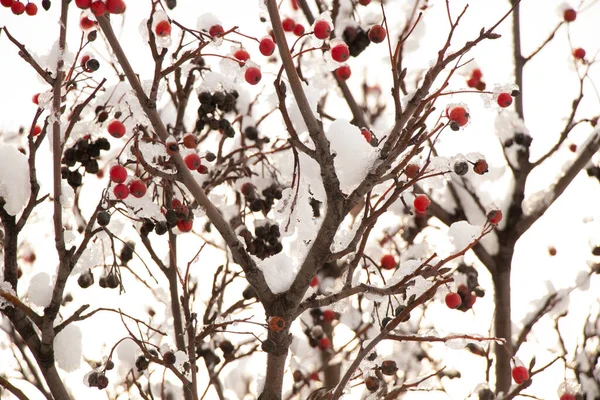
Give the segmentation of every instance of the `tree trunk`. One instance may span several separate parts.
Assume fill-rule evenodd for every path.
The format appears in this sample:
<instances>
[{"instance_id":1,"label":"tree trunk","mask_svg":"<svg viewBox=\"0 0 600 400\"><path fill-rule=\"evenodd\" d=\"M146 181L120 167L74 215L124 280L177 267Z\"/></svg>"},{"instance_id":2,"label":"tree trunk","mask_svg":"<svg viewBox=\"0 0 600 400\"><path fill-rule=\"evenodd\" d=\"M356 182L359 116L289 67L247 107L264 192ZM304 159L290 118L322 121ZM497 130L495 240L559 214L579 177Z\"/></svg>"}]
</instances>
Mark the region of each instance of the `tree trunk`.
<instances>
[{"instance_id":1,"label":"tree trunk","mask_svg":"<svg viewBox=\"0 0 600 400\"><path fill-rule=\"evenodd\" d=\"M507 340L505 345L495 343L494 351L496 359L496 364L495 368L496 376L496 393L502 392L506 393L511 384L511 370L512 336L511 305L511 299L510 295L511 285L510 279L511 275L511 262L513 250L510 250L511 257L497 261L497 272L493 276L495 303L494 336Z\"/></svg>"},{"instance_id":2,"label":"tree trunk","mask_svg":"<svg viewBox=\"0 0 600 400\"><path fill-rule=\"evenodd\" d=\"M259 400L281 400L282 398L283 379L285 370L285 365L288 353L287 347L283 353L271 354L268 355L267 368L267 373L266 373L264 389L261 395L259 396Z\"/></svg>"}]
</instances>

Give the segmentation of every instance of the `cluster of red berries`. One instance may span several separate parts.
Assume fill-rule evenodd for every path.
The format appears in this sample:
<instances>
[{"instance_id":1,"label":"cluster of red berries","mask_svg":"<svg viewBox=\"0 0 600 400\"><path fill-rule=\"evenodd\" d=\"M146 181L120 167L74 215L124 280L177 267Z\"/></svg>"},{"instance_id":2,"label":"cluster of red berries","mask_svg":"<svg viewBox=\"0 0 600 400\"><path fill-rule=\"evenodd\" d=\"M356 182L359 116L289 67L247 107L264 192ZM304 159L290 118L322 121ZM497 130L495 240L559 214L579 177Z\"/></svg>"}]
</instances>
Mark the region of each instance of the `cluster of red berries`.
<instances>
[{"instance_id":1,"label":"cluster of red berries","mask_svg":"<svg viewBox=\"0 0 600 400\"><path fill-rule=\"evenodd\" d=\"M480 91L481 91L485 90L486 86L485 82L482 79L482 71L478 68L476 68L471 71L471 75L468 79L467 82L467 86L470 88L474 88Z\"/></svg>"},{"instance_id":2,"label":"cluster of red berries","mask_svg":"<svg viewBox=\"0 0 600 400\"><path fill-rule=\"evenodd\" d=\"M165 211L163 210L165 215L166 223L166 227L170 229L176 226L182 232L188 232L192 230L194 218L193 214L187 205L183 204L179 199L175 198L171 202L171 207Z\"/></svg>"},{"instance_id":3,"label":"cluster of red berries","mask_svg":"<svg viewBox=\"0 0 600 400\"><path fill-rule=\"evenodd\" d=\"M457 292L451 292L447 294L445 298L445 302L448 307L452 309L457 309L464 312L472 308L476 301L478 294L484 294L474 291L470 290L467 285L459 285Z\"/></svg>"},{"instance_id":4,"label":"cluster of red berries","mask_svg":"<svg viewBox=\"0 0 600 400\"><path fill-rule=\"evenodd\" d=\"M305 32L305 28L302 24L298 23L293 19L289 17L282 19L282 26L284 31L286 32L290 32L299 37L303 35Z\"/></svg>"},{"instance_id":5,"label":"cluster of red berries","mask_svg":"<svg viewBox=\"0 0 600 400\"><path fill-rule=\"evenodd\" d=\"M113 193L117 199L122 200L128 197L130 194L137 198L141 198L146 194L147 188L146 184L140 179L136 178L130 181L128 185L124 184L128 176L127 170L123 165L115 164L109 170L110 181L116 184L113 189Z\"/></svg>"},{"instance_id":6,"label":"cluster of red berries","mask_svg":"<svg viewBox=\"0 0 600 400\"><path fill-rule=\"evenodd\" d=\"M314 326L311 328L306 328L304 332L308 339L310 346L314 348L316 347L323 351L328 351L332 347L331 340L324 334L323 325L327 324L331 324L334 320L338 319L338 315L334 311L329 309L323 310L319 308L310 309L310 314L313 318Z\"/></svg>"},{"instance_id":7,"label":"cluster of red berries","mask_svg":"<svg viewBox=\"0 0 600 400\"><path fill-rule=\"evenodd\" d=\"M234 90L230 92L220 91L213 93L206 91L201 92L198 96L200 103L198 110L198 119L195 126L197 132L201 132L207 125L210 130L217 130L229 137L235 137L235 130L228 119L223 114L235 111L237 99L240 95Z\"/></svg>"},{"instance_id":8,"label":"cluster of red berries","mask_svg":"<svg viewBox=\"0 0 600 400\"><path fill-rule=\"evenodd\" d=\"M120 14L124 13L126 9L126 3L122 0L108 0L104 1L100 0L75 0L76 6L83 10L89 9L96 17L100 17L106 13L115 14Z\"/></svg>"},{"instance_id":9,"label":"cluster of red berries","mask_svg":"<svg viewBox=\"0 0 600 400\"><path fill-rule=\"evenodd\" d=\"M10 8L14 15L20 15L24 13L30 16L34 16L37 14L38 8L36 4L31 2L24 4L18 0L0 0L0 4L5 7Z\"/></svg>"},{"instance_id":10,"label":"cluster of red berries","mask_svg":"<svg viewBox=\"0 0 600 400\"><path fill-rule=\"evenodd\" d=\"M280 232L278 224L265 223L267 224L255 226L254 235L246 228L243 228L240 232L240 236L242 236L245 242L248 252L261 259L264 259L279 253L284 249L280 241Z\"/></svg>"},{"instance_id":11,"label":"cluster of red berries","mask_svg":"<svg viewBox=\"0 0 600 400\"><path fill-rule=\"evenodd\" d=\"M68 184L74 189L81 186L83 173L79 171L82 169L84 173L99 174L99 166L97 160L100 156L102 150L106 151L110 149L110 144L106 138L102 138L92 141L90 136L87 135L82 138L78 139L74 145L64 151L61 161L63 165L61 169L61 175L62 179L66 179ZM78 167L72 170L69 168L74 166L79 163Z\"/></svg>"}]
</instances>

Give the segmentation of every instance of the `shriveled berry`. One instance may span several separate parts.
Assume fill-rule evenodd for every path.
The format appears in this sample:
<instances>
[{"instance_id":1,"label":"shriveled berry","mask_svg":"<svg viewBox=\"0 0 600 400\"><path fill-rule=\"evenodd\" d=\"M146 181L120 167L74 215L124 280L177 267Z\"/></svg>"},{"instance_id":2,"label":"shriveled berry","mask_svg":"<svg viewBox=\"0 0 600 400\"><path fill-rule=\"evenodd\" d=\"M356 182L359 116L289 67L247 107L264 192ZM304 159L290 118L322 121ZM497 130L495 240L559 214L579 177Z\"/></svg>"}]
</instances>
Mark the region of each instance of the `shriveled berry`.
<instances>
[{"instance_id":1,"label":"shriveled berry","mask_svg":"<svg viewBox=\"0 0 600 400\"><path fill-rule=\"evenodd\" d=\"M396 362L392 360L386 360L384 361L383 361L380 368L383 375L393 376L398 370L398 368Z\"/></svg>"},{"instance_id":2,"label":"shriveled berry","mask_svg":"<svg viewBox=\"0 0 600 400\"><path fill-rule=\"evenodd\" d=\"M364 381L366 387L370 392L374 392L378 390L380 386L380 380L377 378L373 376L368 376Z\"/></svg>"},{"instance_id":3,"label":"shriveled berry","mask_svg":"<svg viewBox=\"0 0 600 400\"><path fill-rule=\"evenodd\" d=\"M167 365L171 365L175 364L176 360L176 357L173 351L167 351L162 355L163 359L163 362Z\"/></svg>"},{"instance_id":4,"label":"shriveled berry","mask_svg":"<svg viewBox=\"0 0 600 400\"><path fill-rule=\"evenodd\" d=\"M409 163L405 168L404 172L406 176L410 179L415 178L420 170L420 166L414 163Z\"/></svg>"},{"instance_id":5,"label":"shriveled berry","mask_svg":"<svg viewBox=\"0 0 600 400\"><path fill-rule=\"evenodd\" d=\"M147 369L149 365L149 361L143 356L139 356L136 361L135 364L136 367L138 371L143 371Z\"/></svg>"},{"instance_id":6,"label":"shriveled berry","mask_svg":"<svg viewBox=\"0 0 600 400\"><path fill-rule=\"evenodd\" d=\"M94 278L92 273L91 270L88 270L82 273L81 273L77 280L78 284L81 288L87 288L93 285L94 281Z\"/></svg>"},{"instance_id":7,"label":"shriveled berry","mask_svg":"<svg viewBox=\"0 0 600 400\"><path fill-rule=\"evenodd\" d=\"M454 165L453 167L454 171L457 175L461 176L465 175L468 171L468 163L465 161L457 161Z\"/></svg>"}]
</instances>

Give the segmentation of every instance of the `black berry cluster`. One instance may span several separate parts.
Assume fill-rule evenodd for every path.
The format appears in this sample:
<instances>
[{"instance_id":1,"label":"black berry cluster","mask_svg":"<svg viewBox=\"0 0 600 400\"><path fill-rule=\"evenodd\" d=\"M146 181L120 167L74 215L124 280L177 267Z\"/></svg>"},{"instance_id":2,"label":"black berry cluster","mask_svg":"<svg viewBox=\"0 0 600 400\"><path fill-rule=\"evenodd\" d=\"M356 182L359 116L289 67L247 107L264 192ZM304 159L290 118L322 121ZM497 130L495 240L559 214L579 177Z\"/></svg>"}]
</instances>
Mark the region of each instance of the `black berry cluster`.
<instances>
[{"instance_id":1,"label":"black berry cluster","mask_svg":"<svg viewBox=\"0 0 600 400\"><path fill-rule=\"evenodd\" d=\"M143 220L142 227L140 228L140 232L142 236L146 236L153 231L158 235L164 235L167 231L169 227L167 221L159 221L157 222L151 219L145 218ZM176 226L176 221L175 224Z\"/></svg>"},{"instance_id":2,"label":"black berry cluster","mask_svg":"<svg viewBox=\"0 0 600 400\"><path fill-rule=\"evenodd\" d=\"M276 198L278 200L282 198L282 190L277 184L273 184L261 191L262 196L258 194L254 185L248 182L242 185L241 191L244 196L250 210L254 212L262 211L265 215L270 211Z\"/></svg>"},{"instance_id":3,"label":"black berry cluster","mask_svg":"<svg viewBox=\"0 0 600 400\"><path fill-rule=\"evenodd\" d=\"M114 289L118 287L119 285L119 279L117 275L113 272L109 272L108 274L104 276L99 279L99 286L103 288L107 288Z\"/></svg>"},{"instance_id":4,"label":"black berry cluster","mask_svg":"<svg viewBox=\"0 0 600 400\"><path fill-rule=\"evenodd\" d=\"M592 165L587 168L586 171L589 177L593 177L597 178L600 182L600 167Z\"/></svg>"},{"instance_id":5,"label":"black berry cluster","mask_svg":"<svg viewBox=\"0 0 600 400\"><path fill-rule=\"evenodd\" d=\"M97 159L100 155L101 150L110 150L110 144L106 138L100 138L94 141L88 135L78 140L72 147L65 150L61 161L63 165L61 172L62 179L66 179L69 185L74 189L82 185L83 172L94 174L99 173L99 167ZM78 163L78 167L71 169Z\"/></svg>"},{"instance_id":6,"label":"black berry cluster","mask_svg":"<svg viewBox=\"0 0 600 400\"><path fill-rule=\"evenodd\" d=\"M343 33L343 39L348 46L349 50L351 56L356 57L371 43L368 36L368 32L363 30L359 27L347 27Z\"/></svg>"},{"instance_id":7,"label":"black berry cluster","mask_svg":"<svg viewBox=\"0 0 600 400\"><path fill-rule=\"evenodd\" d=\"M94 371L89 374L87 379L87 383L89 387L96 387L100 390L101 390L105 389L108 385L109 381L107 377L102 373L95 371Z\"/></svg>"},{"instance_id":8,"label":"black berry cluster","mask_svg":"<svg viewBox=\"0 0 600 400\"><path fill-rule=\"evenodd\" d=\"M530 135L523 133L517 132L519 133L515 133L514 137L506 139L504 143L504 147L510 147L514 144L527 148L530 147L532 141L532 137Z\"/></svg>"},{"instance_id":9,"label":"black berry cluster","mask_svg":"<svg viewBox=\"0 0 600 400\"><path fill-rule=\"evenodd\" d=\"M196 131L200 133L207 125L210 130L217 130L229 137L234 137L235 131L229 120L224 117L224 114L235 111L237 99L240 95L234 90L230 92L220 91L213 93L206 91L201 92L198 97L200 104L198 111L198 119L196 123Z\"/></svg>"},{"instance_id":10,"label":"black berry cluster","mask_svg":"<svg viewBox=\"0 0 600 400\"><path fill-rule=\"evenodd\" d=\"M281 252L283 248L280 242L280 233L278 225L266 223L265 225L257 226L255 229L255 237L248 229L244 228L239 234L244 238L248 252L256 256L261 259L264 259Z\"/></svg>"}]
</instances>

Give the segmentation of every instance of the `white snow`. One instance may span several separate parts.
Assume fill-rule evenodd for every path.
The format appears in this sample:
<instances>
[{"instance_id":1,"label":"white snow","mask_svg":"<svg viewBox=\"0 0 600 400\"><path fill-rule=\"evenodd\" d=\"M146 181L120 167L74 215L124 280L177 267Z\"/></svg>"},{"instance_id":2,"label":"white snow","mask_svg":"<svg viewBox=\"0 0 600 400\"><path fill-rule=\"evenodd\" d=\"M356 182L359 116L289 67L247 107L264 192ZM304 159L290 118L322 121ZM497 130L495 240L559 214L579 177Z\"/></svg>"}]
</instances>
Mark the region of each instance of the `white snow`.
<instances>
[{"instance_id":1,"label":"white snow","mask_svg":"<svg viewBox=\"0 0 600 400\"><path fill-rule=\"evenodd\" d=\"M481 234L482 228L481 226L473 225L470 224L466 221L459 221L452 224L447 232L451 242L454 246L455 251L461 251L474 241Z\"/></svg>"},{"instance_id":2,"label":"white snow","mask_svg":"<svg viewBox=\"0 0 600 400\"><path fill-rule=\"evenodd\" d=\"M26 156L18 151L15 147L5 144L0 144L0 195L6 203L3 207L8 214L15 216L25 207L30 196L31 190L29 179L29 171Z\"/></svg>"},{"instance_id":3,"label":"white snow","mask_svg":"<svg viewBox=\"0 0 600 400\"><path fill-rule=\"evenodd\" d=\"M52 295L52 289L50 277L47 273L42 272L33 276L30 281L28 292L28 296L30 301L39 306L44 307L48 306L50 304Z\"/></svg>"},{"instance_id":4,"label":"white snow","mask_svg":"<svg viewBox=\"0 0 600 400\"><path fill-rule=\"evenodd\" d=\"M73 372L79 368L82 356L82 333L79 327L73 323L68 325L55 336L54 343L55 357L59 367L66 372Z\"/></svg>"}]
</instances>

